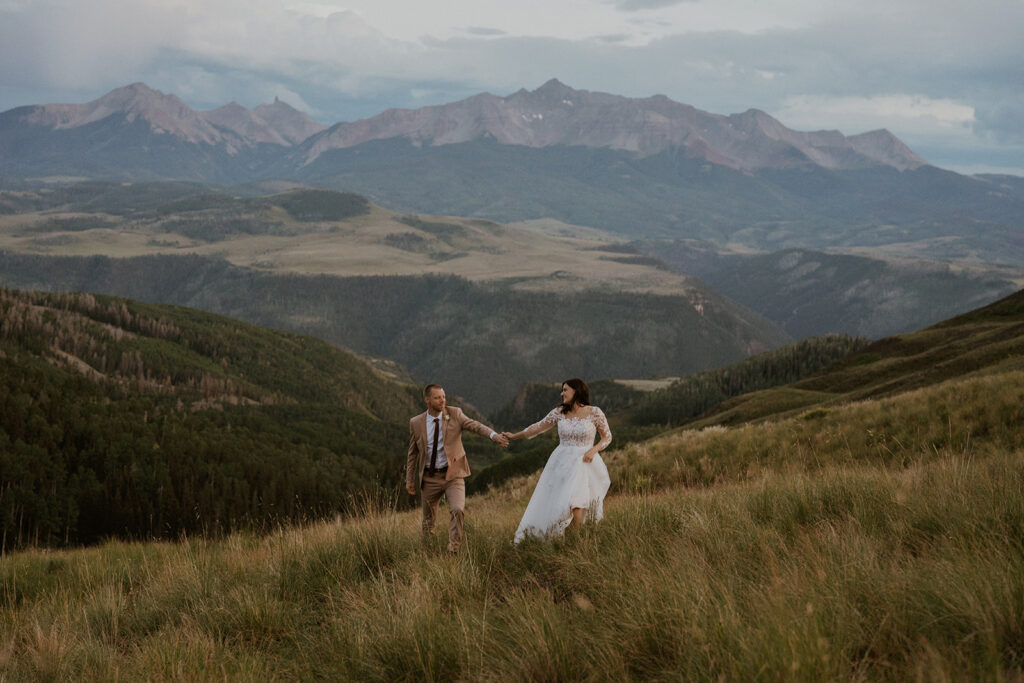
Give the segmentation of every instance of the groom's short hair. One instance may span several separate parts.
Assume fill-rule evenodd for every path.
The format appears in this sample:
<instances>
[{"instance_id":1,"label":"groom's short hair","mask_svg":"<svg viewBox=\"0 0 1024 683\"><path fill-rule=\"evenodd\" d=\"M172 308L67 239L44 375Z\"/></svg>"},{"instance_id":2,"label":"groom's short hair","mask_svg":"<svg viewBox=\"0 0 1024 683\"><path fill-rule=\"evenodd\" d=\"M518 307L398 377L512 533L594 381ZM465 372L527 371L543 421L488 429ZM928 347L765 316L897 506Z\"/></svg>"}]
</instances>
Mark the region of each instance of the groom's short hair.
<instances>
[{"instance_id":1,"label":"groom's short hair","mask_svg":"<svg viewBox=\"0 0 1024 683\"><path fill-rule=\"evenodd\" d=\"M424 397L426 398L430 396L432 391L436 388L444 390L441 385L435 384L428 384L424 389Z\"/></svg>"}]
</instances>

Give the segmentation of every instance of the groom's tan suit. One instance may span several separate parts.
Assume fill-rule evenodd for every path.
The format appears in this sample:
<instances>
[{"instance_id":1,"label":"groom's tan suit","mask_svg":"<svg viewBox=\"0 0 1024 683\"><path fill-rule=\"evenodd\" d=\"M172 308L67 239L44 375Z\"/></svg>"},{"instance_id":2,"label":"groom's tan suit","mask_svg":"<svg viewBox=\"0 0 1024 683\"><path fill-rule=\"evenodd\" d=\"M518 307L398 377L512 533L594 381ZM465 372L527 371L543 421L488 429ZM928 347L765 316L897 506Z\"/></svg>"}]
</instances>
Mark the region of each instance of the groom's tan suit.
<instances>
[{"instance_id":1,"label":"groom's tan suit","mask_svg":"<svg viewBox=\"0 0 1024 683\"><path fill-rule=\"evenodd\" d=\"M422 496L423 520L423 531L425 535L431 534L434 528L439 500L442 494L447 498L450 511L449 538L448 551L456 552L461 544L465 502L465 477L471 474L462 440L462 431L472 431L488 439L495 433L492 429L468 417L460 408L446 406L439 416L441 423L440 439L447 464L445 470L437 469L433 474L429 471L433 443L428 438L428 419L435 419L426 412L411 418L406 474L407 488L419 484Z\"/></svg>"}]
</instances>

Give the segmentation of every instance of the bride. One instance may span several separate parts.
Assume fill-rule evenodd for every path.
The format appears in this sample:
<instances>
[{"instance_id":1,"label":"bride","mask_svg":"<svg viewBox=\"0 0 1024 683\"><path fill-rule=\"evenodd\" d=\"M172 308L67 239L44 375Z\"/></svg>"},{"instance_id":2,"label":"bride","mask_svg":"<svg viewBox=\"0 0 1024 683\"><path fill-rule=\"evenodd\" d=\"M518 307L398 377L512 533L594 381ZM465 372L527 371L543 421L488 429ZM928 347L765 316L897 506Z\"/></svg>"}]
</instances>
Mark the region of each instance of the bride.
<instances>
[{"instance_id":1,"label":"bride","mask_svg":"<svg viewBox=\"0 0 1024 683\"><path fill-rule=\"evenodd\" d=\"M510 440L534 437L557 425L560 443L549 457L514 537L514 542L518 543L529 535L544 537L560 535L571 525L582 525L589 510L595 522L603 518L603 500L610 484L607 468L598 453L610 444L612 437L606 418L600 408L590 405L589 389L582 379L574 378L563 382L561 393L562 402L540 421L517 433L503 433ZM594 445L595 434L600 434L601 440Z\"/></svg>"}]
</instances>

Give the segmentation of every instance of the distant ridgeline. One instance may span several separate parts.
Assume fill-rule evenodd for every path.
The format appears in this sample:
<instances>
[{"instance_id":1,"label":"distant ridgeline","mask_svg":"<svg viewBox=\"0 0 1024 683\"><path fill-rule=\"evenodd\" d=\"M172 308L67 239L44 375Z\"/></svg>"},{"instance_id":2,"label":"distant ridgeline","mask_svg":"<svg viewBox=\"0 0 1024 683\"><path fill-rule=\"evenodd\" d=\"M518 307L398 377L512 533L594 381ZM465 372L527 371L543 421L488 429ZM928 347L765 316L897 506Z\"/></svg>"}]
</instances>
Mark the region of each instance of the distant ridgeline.
<instances>
[{"instance_id":1,"label":"distant ridgeline","mask_svg":"<svg viewBox=\"0 0 1024 683\"><path fill-rule=\"evenodd\" d=\"M107 537L174 538L183 533L210 532L344 513L361 491L396 490L403 478L408 416L421 409L417 389L382 377L363 359L313 338L266 329L194 310L81 294L44 294L0 289L0 544L5 551L19 546L88 543Z\"/></svg>"}]
</instances>

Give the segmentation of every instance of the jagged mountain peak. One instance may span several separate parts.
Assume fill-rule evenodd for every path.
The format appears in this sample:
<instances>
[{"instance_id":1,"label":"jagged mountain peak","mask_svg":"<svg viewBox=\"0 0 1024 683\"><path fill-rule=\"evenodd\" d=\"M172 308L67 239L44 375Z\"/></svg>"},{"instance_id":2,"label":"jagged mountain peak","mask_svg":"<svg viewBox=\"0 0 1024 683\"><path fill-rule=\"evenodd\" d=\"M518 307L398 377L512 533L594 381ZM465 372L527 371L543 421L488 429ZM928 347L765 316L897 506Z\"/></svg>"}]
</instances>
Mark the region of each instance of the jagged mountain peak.
<instances>
[{"instance_id":1,"label":"jagged mountain peak","mask_svg":"<svg viewBox=\"0 0 1024 683\"><path fill-rule=\"evenodd\" d=\"M902 170L917 168L921 166L927 165L927 161L915 153L893 134L886 129L878 129L848 138L855 149L862 154L885 162Z\"/></svg>"},{"instance_id":2,"label":"jagged mountain peak","mask_svg":"<svg viewBox=\"0 0 1024 683\"><path fill-rule=\"evenodd\" d=\"M322 131L326 128L307 114L293 107L275 96L274 102L269 104L260 104L253 110L254 114L269 124L284 140L288 145L296 145L313 135Z\"/></svg>"},{"instance_id":3,"label":"jagged mountain peak","mask_svg":"<svg viewBox=\"0 0 1024 683\"><path fill-rule=\"evenodd\" d=\"M105 102L109 103L130 101L140 98L145 98L152 99L170 97L177 99L175 95L167 95L160 91L154 89L142 82L137 82L114 89L110 91L93 102Z\"/></svg>"},{"instance_id":4,"label":"jagged mountain peak","mask_svg":"<svg viewBox=\"0 0 1024 683\"><path fill-rule=\"evenodd\" d=\"M554 77L533 91L523 89L503 98L483 93L454 103L413 110L392 110L366 120L340 124L312 139L302 154L308 164L326 151L356 146L374 140L405 138L417 145L437 146L490 138L504 144L538 148L559 145L614 149L650 155L673 149L683 149L693 156L738 169L785 168L808 163L832 169L855 168L881 164L907 170L927 163L900 143L885 142L872 135L854 141L838 131L796 132L762 110L752 109L728 117L704 112L661 95L640 99L574 89Z\"/></svg>"},{"instance_id":5,"label":"jagged mountain peak","mask_svg":"<svg viewBox=\"0 0 1024 683\"><path fill-rule=\"evenodd\" d=\"M234 101L229 102L229 103L210 111L227 112L236 113L240 113L249 110L242 105Z\"/></svg>"},{"instance_id":6,"label":"jagged mountain peak","mask_svg":"<svg viewBox=\"0 0 1024 683\"><path fill-rule=\"evenodd\" d=\"M563 83L556 78L552 78L532 92L533 94L542 96L551 97L551 96L558 97L571 96L575 95L579 92Z\"/></svg>"},{"instance_id":7,"label":"jagged mountain peak","mask_svg":"<svg viewBox=\"0 0 1024 683\"><path fill-rule=\"evenodd\" d=\"M50 104L33 107L25 117L25 122L33 125L50 127L56 130L78 128L116 116L129 123L141 120L148 123L154 133L173 135L194 143L215 144L219 139L218 132L175 95L162 93L139 81L113 90L93 101L81 104Z\"/></svg>"},{"instance_id":8,"label":"jagged mountain peak","mask_svg":"<svg viewBox=\"0 0 1024 683\"><path fill-rule=\"evenodd\" d=\"M277 98L273 104L264 104L252 111L234 101L212 110L196 112L174 94L166 94L141 82L137 82L112 90L93 101L81 104L49 104L25 108L24 123L60 130L79 128L115 116L131 124L139 120L148 123L153 133L172 135L190 143L212 145L223 145L230 154L235 154L242 147L263 143L292 147L325 128L321 124Z\"/></svg>"}]
</instances>

